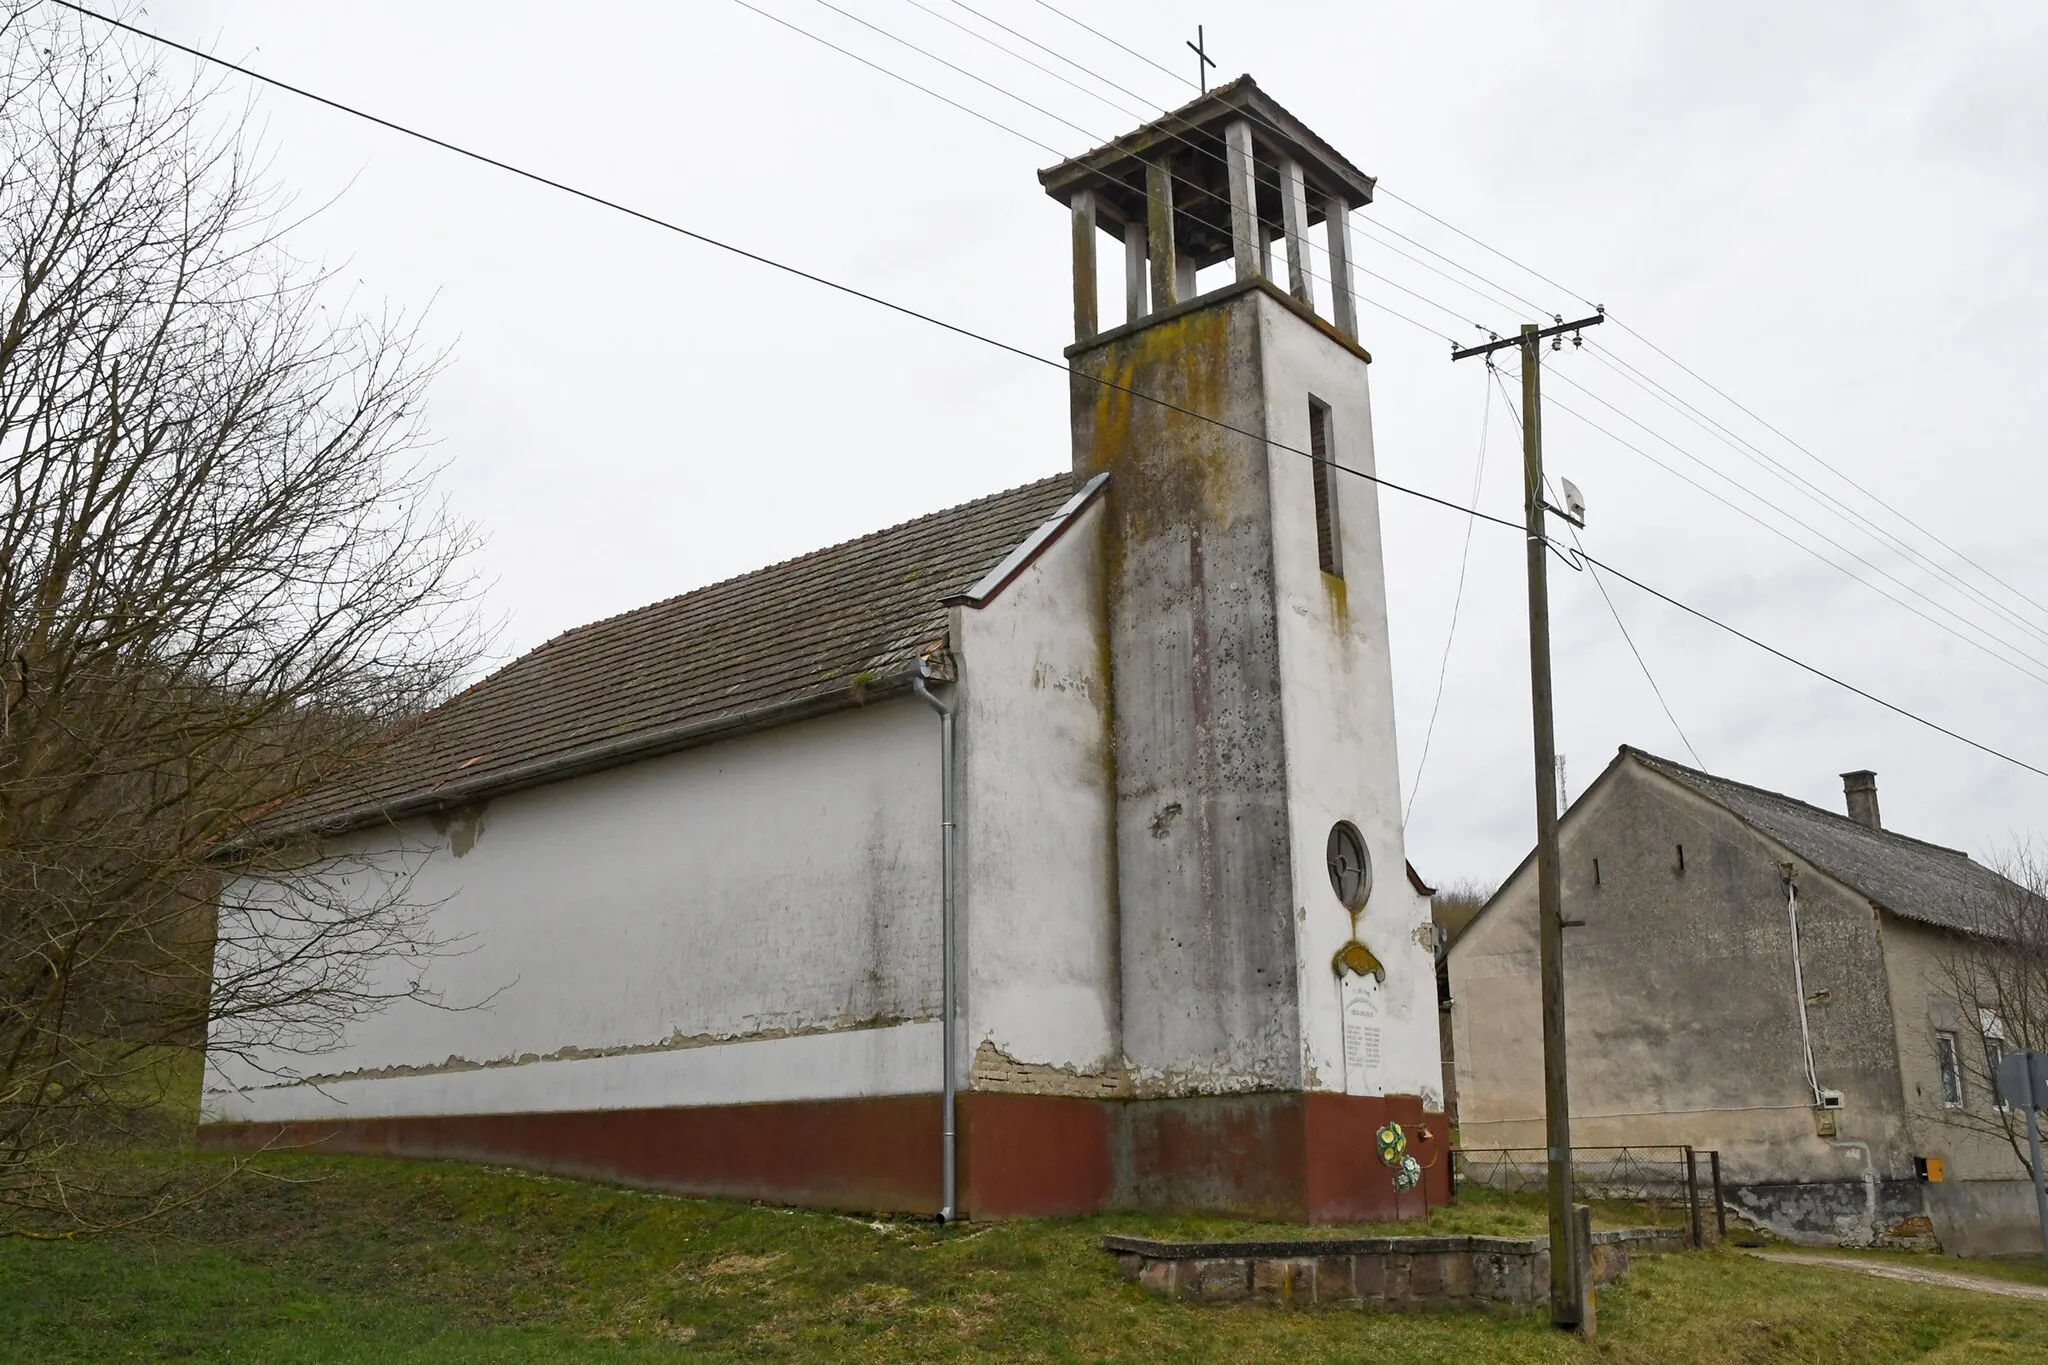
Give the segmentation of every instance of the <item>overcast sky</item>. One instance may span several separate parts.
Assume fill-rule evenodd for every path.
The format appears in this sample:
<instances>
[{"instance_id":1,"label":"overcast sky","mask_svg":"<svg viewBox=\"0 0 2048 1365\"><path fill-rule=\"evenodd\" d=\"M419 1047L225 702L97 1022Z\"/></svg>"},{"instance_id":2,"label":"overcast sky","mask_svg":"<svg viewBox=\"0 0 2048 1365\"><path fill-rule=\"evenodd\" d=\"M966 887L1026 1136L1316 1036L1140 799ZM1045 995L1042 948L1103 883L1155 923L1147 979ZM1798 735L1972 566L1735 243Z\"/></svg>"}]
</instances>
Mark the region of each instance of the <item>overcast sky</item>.
<instances>
[{"instance_id":1,"label":"overcast sky","mask_svg":"<svg viewBox=\"0 0 2048 1365\"><path fill-rule=\"evenodd\" d=\"M1422 242L1548 312L1580 315L1593 300L1782 433L1763 427L1617 325L1587 335L1606 349L1548 355L1547 463L1588 495L1587 548L1704 610L1905 707L2048 769L2048 569L2039 507L2047 491L2040 376L2048 339L2048 9L2040 4L1559 3L1186 5L1061 2L1177 74L1194 72L1184 41L1201 22L1224 79L1247 71L1389 192L1359 216L1359 264L1445 306L1362 276L1361 293L1427 326L1364 307L1382 475L1463 502L1490 422L1481 506L1519 517L1517 434L1477 363L1450 364L1445 338L1511 330L1534 310L1471 292L1392 253ZM1069 466L1061 376L294 99L229 81L252 99L280 180L308 202L341 196L298 240L359 283L359 301L420 311L454 356L430 408L452 503L489 535L482 563L506 656L579 624ZM282 78L1052 356L1068 338L1066 216L1036 186L1038 169L1139 120L936 19L930 9L1090 86L1091 78L943 0L834 0L1052 113L1036 113L808 0L751 1L1015 128L1005 133L727 0L553 4L154 0L136 21ZM1840 809L1840 771L1876 768L1888 825L1982 855L2048 828L2048 781L1938 736L1612 582L1608 589L1689 743L1709 770ZM1432 880L1499 880L1527 850L1533 826L1520 538L1477 527L1439 715L1409 828L1409 855ZM1559 566L1554 576L1559 737L1575 796L1626 742L1689 760L1594 583ZM1466 519L1389 492L1382 495L1404 785L1413 789L1451 621ZM1134 94L1092 86L1124 109L1154 112L1189 98L1189 86L1026 0L971 0L977 9ZM1768 532L1563 409L1571 408L1777 529ZM1621 362L1700 408L1704 422L1625 380ZM1554 287L1438 225L1416 205L1559 283ZM1911 559L1844 508L1911 543Z\"/></svg>"}]
</instances>

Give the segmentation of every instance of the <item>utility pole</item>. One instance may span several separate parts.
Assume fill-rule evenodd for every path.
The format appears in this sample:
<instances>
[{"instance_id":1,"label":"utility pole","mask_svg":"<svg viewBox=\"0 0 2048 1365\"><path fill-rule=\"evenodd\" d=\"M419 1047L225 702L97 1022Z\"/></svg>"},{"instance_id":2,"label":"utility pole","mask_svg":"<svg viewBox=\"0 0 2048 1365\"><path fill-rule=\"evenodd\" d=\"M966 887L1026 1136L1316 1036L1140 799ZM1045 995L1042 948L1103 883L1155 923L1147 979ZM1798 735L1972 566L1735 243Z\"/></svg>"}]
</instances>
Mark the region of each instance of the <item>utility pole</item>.
<instances>
[{"instance_id":1,"label":"utility pole","mask_svg":"<svg viewBox=\"0 0 2048 1365\"><path fill-rule=\"evenodd\" d=\"M1546 512L1556 511L1545 500L1541 442L1540 361L1542 340L1603 322L1603 314L1541 330L1536 324L1523 324L1517 337L1452 351L1454 361L1517 346L1521 351L1527 576L1537 822L1536 854L1550 1245L1550 1300L1552 1324L1583 1331L1591 1328L1588 1276L1590 1247L1583 1244L1574 1201L1566 1048L1561 877L1558 843L1558 763L1555 749L1547 576Z\"/></svg>"}]
</instances>

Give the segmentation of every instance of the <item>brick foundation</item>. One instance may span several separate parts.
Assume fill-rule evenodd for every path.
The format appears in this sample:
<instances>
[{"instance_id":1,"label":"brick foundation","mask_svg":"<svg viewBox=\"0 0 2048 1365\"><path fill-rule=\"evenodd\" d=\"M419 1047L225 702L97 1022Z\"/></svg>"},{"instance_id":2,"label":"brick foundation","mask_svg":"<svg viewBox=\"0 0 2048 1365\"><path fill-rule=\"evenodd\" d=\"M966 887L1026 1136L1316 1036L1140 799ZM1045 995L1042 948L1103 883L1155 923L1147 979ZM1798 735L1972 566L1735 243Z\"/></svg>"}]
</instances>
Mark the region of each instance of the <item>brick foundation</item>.
<instances>
[{"instance_id":1,"label":"brick foundation","mask_svg":"<svg viewBox=\"0 0 2048 1365\"><path fill-rule=\"evenodd\" d=\"M1411 1097L1371 1098L1299 1092L1132 1101L1063 1095L967 1092L959 1098L960 1206L969 1217L1058 1216L1118 1209L1202 1212L1319 1223L1418 1218L1450 1199L1446 1124ZM863 1211L935 1214L940 1204L939 1096L917 1095L853 1100L588 1112L369 1118L330 1122L202 1125L200 1145L221 1150L288 1148L495 1163L684 1193ZM1373 1132L1389 1119L1403 1123L1425 1174L1423 1187L1401 1194L1373 1151Z\"/></svg>"}]
</instances>

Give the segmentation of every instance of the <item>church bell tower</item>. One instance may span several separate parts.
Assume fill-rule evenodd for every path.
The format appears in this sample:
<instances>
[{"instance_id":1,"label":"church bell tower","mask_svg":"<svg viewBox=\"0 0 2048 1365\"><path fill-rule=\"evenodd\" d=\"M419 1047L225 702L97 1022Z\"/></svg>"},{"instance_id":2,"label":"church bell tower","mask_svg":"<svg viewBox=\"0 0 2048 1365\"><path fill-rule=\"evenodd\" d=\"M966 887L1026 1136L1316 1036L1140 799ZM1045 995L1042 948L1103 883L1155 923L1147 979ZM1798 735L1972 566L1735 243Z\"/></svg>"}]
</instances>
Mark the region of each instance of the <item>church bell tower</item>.
<instances>
[{"instance_id":1,"label":"church bell tower","mask_svg":"<svg viewBox=\"0 0 2048 1365\"><path fill-rule=\"evenodd\" d=\"M1161 1207L1217 1207L1331 1221L1416 1214L1447 1175L1430 904L1403 851L1378 503L1368 385L1351 278L1350 212L1371 203L1374 182L1243 76L1157 121L1039 175L1048 193L1071 209L1073 253L1072 437L1076 479L1108 472L1105 531L1123 1056L1132 1092L1112 1137L1113 1163L1130 1202ZM1374 1135L1396 1121L1424 1173L1379 1159ZM1104 261L1122 245L1123 320L1106 326Z\"/></svg>"}]
</instances>

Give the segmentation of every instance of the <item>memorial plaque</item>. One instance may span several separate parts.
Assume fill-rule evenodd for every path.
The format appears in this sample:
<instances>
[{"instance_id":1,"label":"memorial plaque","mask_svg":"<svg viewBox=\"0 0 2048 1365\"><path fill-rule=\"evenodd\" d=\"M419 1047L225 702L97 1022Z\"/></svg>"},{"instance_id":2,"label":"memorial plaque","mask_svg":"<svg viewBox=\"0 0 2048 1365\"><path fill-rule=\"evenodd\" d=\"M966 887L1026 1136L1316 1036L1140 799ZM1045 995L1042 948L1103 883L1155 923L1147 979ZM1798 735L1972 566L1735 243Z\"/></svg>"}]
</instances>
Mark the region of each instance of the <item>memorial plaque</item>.
<instances>
[{"instance_id":1,"label":"memorial plaque","mask_svg":"<svg viewBox=\"0 0 2048 1365\"><path fill-rule=\"evenodd\" d=\"M1382 1002L1380 981L1376 975L1345 972L1340 975L1340 995L1343 1025L1346 1094L1378 1097L1383 1094Z\"/></svg>"}]
</instances>

